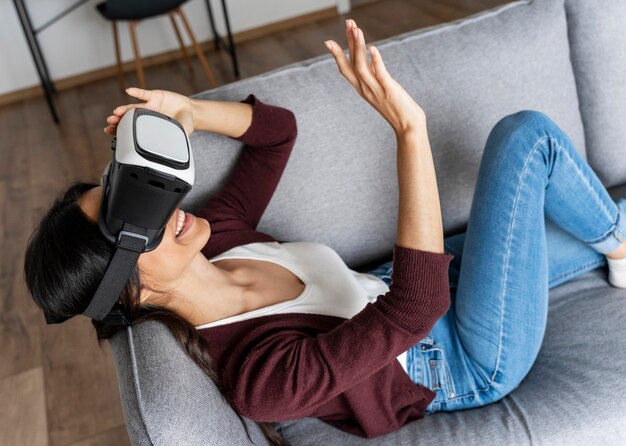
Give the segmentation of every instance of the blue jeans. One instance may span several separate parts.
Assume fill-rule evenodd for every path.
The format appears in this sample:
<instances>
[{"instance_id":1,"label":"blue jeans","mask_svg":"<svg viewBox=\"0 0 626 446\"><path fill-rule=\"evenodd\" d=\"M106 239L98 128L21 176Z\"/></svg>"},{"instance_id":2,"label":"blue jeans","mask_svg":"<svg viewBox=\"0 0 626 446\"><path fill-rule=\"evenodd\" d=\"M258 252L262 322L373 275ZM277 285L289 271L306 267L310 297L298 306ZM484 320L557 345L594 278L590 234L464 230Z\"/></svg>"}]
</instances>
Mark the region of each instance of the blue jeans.
<instances>
[{"instance_id":1,"label":"blue jeans","mask_svg":"<svg viewBox=\"0 0 626 446\"><path fill-rule=\"evenodd\" d=\"M412 380L433 390L437 394L425 413L459 410L482 406L498 401L520 385L536 359L544 336L548 311L548 290L593 269L607 265L604 254L614 251L626 237L626 199L614 202L594 172L576 151L567 136L544 114L532 111L522 111L502 118L489 134L481 162L466 232L445 238L445 250L455 256L449 267L451 306L448 312L436 322L429 334L407 352L407 369ZM370 272L391 285L391 260Z\"/></svg>"}]
</instances>

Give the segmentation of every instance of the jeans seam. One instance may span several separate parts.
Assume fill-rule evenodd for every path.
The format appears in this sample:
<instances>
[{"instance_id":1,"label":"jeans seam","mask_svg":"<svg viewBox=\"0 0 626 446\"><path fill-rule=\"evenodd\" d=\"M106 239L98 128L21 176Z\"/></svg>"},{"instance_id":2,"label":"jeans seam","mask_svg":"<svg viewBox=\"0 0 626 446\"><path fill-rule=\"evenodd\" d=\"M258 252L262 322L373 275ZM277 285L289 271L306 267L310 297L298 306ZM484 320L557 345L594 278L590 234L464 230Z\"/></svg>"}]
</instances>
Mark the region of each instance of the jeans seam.
<instances>
[{"instance_id":1,"label":"jeans seam","mask_svg":"<svg viewBox=\"0 0 626 446\"><path fill-rule=\"evenodd\" d=\"M471 392L473 393L468 393L461 395L454 394L456 395L453 397L448 398L445 402L451 401L457 399L466 397L471 396L475 396L475 393Z\"/></svg>"},{"instance_id":2,"label":"jeans seam","mask_svg":"<svg viewBox=\"0 0 626 446\"><path fill-rule=\"evenodd\" d=\"M574 275L582 270L583 270L593 265L602 263L605 259L598 259L583 265L573 270L566 273L560 275L554 278L549 282L550 284L567 277L570 276Z\"/></svg>"},{"instance_id":3,"label":"jeans seam","mask_svg":"<svg viewBox=\"0 0 626 446\"><path fill-rule=\"evenodd\" d=\"M606 218L611 221L611 225L607 231L597 238L589 241L585 241L585 243L590 244L599 243L607 239L616 231L620 213L618 208L617 217L613 217L600 197L584 175L581 175L580 169L576 168L575 170L577 175L580 179L594 195L599 206L605 213ZM556 138L550 137L550 140L555 143L555 145L562 149L563 152L574 166L578 167L576 163L569 154L563 145L562 146Z\"/></svg>"},{"instance_id":4,"label":"jeans seam","mask_svg":"<svg viewBox=\"0 0 626 446\"><path fill-rule=\"evenodd\" d=\"M506 279L508 275L509 259L509 251L511 239L511 234L515 224L515 216L517 211L521 186L529 164L538 147L547 140L553 143L560 148L575 165L576 165L572 158L567 153L566 149L559 143L557 139L548 135L543 137L537 141L531 150L525 162L524 167L520 175L520 181L517 188L513 207L512 220L507 237L506 258L504 271L504 275L502 281L502 288L504 293L506 283ZM498 341L498 351L495 368L491 378L487 380L487 386L482 388L478 388L478 391L484 392L488 390L495 379L498 369L500 361L502 342L502 333L503 327L502 320L504 312L504 299L501 299L502 304L500 308L500 331ZM582 178L596 196L604 212L607 213L607 210L599 196L596 195L594 190L584 177ZM611 232L615 232L615 223L613 223ZM575 169L578 176L580 172L579 169ZM610 233L605 238L611 235ZM608 214L610 219L610 212ZM619 210L618 217L619 219Z\"/></svg>"},{"instance_id":5,"label":"jeans seam","mask_svg":"<svg viewBox=\"0 0 626 446\"><path fill-rule=\"evenodd\" d=\"M504 300L502 297L506 288L506 280L508 276L509 260L510 258L509 251L511 240L511 236L515 223L515 217L518 207L520 193L522 184L530 163L530 162L538 147L551 137L545 136L535 143L528 155L523 168L520 174L520 180L516 189L516 194L513 207L511 222L507 236L506 255L504 270L504 274L502 280L502 289L500 311L500 319L499 324L500 330L498 340L498 350L495 368L491 378L488 378L487 387L476 389L479 391L485 392L491 388L491 384L494 382L500 362L502 343L503 324L502 322L504 311Z\"/></svg>"}]
</instances>

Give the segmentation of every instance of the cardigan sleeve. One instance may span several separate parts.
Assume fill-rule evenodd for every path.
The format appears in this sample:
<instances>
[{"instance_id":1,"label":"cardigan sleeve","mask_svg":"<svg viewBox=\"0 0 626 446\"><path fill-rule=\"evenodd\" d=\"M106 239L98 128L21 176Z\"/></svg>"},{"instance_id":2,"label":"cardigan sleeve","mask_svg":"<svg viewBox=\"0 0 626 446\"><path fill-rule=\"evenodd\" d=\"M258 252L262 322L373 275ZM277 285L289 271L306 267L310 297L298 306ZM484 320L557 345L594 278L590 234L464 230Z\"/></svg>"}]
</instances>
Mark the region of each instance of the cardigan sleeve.
<instances>
[{"instance_id":1,"label":"cardigan sleeve","mask_svg":"<svg viewBox=\"0 0 626 446\"><path fill-rule=\"evenodd\" d=\"M360 312L328 332L312 336L296 327L267 332L231 372L225 382L230 389L232 403L240 413L256 421L270 422L304 417L318 406L330 400L381 369L428 334L437 320L449 310L450 296L447 267L454 256L446 252L438 253L403 247L395 244L393 256L392 283L388 292L369 304Z\"/></svg>"},{"instance_id":2,"label":"cardigan sleeve","mask_svg":"<svg viewBox=\"0 0 626 446\"><path fill-rule=\"evenodd\" d=\"M297 128L295 116L291 110L263 103L253 93L239 102L251 104L253 108L251 125L240 137L232 138L244 143L243 151L232 172L222 189L208 200L197 215L206 219L211 223L213 233L242 229L255 229L275 190L285 168L297 136Z\"/></svg>"}]
</instances>

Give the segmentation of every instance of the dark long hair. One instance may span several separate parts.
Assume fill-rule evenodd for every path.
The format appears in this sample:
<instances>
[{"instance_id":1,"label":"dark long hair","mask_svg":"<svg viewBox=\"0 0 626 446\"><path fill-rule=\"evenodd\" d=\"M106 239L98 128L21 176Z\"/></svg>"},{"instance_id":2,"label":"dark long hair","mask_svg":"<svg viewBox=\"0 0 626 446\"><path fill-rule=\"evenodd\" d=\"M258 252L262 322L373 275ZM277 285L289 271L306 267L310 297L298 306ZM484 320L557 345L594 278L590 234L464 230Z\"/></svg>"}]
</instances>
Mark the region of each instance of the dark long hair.
<instances>
[{"instance_id":1,"label":"dark long hair","mask_svg":"<svg viewBox=\"0 0 626 446\"><path fill-rule=\"evenodd\" d=\"M62 195L58 197L39 223L28 244L25 257L24 270L27 286L36 304L49 315L60 318L81 314L87 307L99 284L114 253L114 247L101 234L97 224L89 219L81 209L78 202L83 193L98 185L91 183L73 183ZM177 314L165 308L140 303L141 284L139 271L136 267L119 298L119 302L126 316L133 325L152 320L158 321L167 326L185 352L210 378L226 398L221 381L212 366L212 359L208 352L206 342L197 332L194 326ZM277 446L289 446L270 423L256 422L270 444ZM107 326L92 319L99 344L113 336L123 326ZM250 438L247 426L241 415L237 414Z\"/></svg>"}]
</instances>

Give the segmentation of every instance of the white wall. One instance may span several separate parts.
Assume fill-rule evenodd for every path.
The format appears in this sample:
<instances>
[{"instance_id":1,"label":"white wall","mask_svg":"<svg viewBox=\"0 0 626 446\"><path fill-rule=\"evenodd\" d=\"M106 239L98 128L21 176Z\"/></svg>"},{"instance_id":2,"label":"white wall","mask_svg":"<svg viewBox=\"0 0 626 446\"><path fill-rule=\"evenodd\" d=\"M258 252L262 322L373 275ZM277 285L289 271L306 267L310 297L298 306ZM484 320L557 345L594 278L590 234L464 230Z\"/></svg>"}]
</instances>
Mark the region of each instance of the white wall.
<instances>
[{"instance_id":1,"label":"white wall","mask_svg":"<svg viewBox=\"0 0 626 446\"><path fill-rule=\"evenodd\" d=\"M43 31L38 35L41 48L46 58L52 79L59 79L115 64L115 58L111 24L100 16L95 7L99 0L86 3ZM39 80L12 1L0 1L0 94L6 93L39 84ZM234 33L338 5L340 13L349 8L348 0L227 0L231 29ZM168 17L159 17L143 21L137 28L140 49L143 56L152 55L179 47ZM183 7L198 41L208 40L211 32L205 0L189 0ZM35 29L71 4L76 0L25 0ZM132 60L132 49L125 22L118 24L123 61ZM220 0L211 0L218 33L225 34Z\"/></svg>"}]
</instances>

